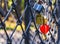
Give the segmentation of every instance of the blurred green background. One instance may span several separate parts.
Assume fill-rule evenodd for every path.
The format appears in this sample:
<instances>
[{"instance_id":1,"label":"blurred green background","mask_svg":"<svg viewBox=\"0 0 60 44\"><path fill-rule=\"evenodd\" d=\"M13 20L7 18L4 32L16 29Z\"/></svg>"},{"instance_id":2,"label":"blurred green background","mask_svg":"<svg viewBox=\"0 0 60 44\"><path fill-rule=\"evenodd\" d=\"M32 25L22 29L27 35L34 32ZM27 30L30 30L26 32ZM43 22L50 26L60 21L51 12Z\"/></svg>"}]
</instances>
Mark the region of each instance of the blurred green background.
<instances>
[{"instance_id":1,"label":"blurred green background","mask_svg":"<svg viewBox=\"0 0 60 44\"><path fill-rule=\"evenodd\" d=\"M6 26L6 29L9 30L9 29L12 30L15 28L16 24L15 20L14 22L15 18L14 20L13 16L9 16L8 20L5 22ZM5 12L10 9L12 2L12 0L1 0L0 3L0 7L2 7ZM19 6L21 7L21 11L23 11L24 7L24 0L22 0ZM19 26L18 25L17 30L20 30L22 28ZM24 23L23 21L22 24L23 28L25 28ZM18 2L17 1L17 3L18 3ZM12 23L12 21L13 21L13 22Z\"/></svg>"}]
</instances>

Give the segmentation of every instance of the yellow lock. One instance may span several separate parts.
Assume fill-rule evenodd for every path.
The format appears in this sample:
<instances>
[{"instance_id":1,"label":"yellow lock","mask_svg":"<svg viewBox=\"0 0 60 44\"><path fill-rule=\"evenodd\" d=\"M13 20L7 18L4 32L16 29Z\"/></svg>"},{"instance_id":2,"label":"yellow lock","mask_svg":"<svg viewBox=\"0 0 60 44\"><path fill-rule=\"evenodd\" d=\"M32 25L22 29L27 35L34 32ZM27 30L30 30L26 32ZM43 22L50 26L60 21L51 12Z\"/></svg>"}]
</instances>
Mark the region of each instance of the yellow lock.
<instances>
[{"instance_id":1,"label":"yellow lock","mask_svg":"<svg viewBox=\"0 0 60 44\"><path fill-rule=\"evenodd\" d=\"M36 17L36 24L41 24L39 25L46 24L47 24L48 20L47 17L40 14L39 13Z\"/></svg>"},{"instance_id":2,"label":"yellow lock","mask_svg":"<svg viewBox=\"0 0 60 44\"><path fill-rule=\"evenodd\" d=\"M54 5L52 5L52 10L54 10Z\"/></svg>"},{"instance_id":3,"label":"yellow lock","mask_svg":"<svg viewBox=\"0 0 60 44\"><path fill-rule=\"evenodd\" d=\"M49 6L48 10L50 10L48 11L54 10L54 5L50 5L52 6Z\"/></svg>"},{"instance_id":4,"label":"yellow lock","mask_svg":"<svg viewBox=\"0 0 60 44\"><path fill-rule=\"evenodd\" d=\"M42 39L45 40L47 39L46 35L42 34Z\"/></svg>"},{"instance_id":5,"label":"yellow lock","mask_svg":"<svg viewBox=\"0 0 60 44\"><path fill-rule=\"evenodd\" d=\"M44 16L44 24L47 24L48 20L46 16Z\"/></svg>"},{"instance_id":6,"label":"yellow lock","mask_svg":"<svg viewBox=\"0 0 60 44\"><path fill-rule=\"evenodd\" d=\"M39 25L43 24L43 16L40 14L39 13L36 17L36 24L41 24Z\"/></svg>"}]
</instances>

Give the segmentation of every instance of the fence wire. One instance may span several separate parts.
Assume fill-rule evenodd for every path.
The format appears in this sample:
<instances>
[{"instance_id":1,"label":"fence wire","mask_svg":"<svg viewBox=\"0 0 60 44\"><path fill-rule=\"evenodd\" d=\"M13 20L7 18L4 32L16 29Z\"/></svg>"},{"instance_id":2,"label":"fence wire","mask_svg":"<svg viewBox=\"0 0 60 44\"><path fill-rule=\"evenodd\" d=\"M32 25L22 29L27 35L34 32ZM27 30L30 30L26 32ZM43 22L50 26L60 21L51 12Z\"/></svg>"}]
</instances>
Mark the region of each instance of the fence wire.
<instances>
[{"instance_id":1,"label":"fence wire","mask_svg":"<svg viewBox=\"0 0 60 44\"><path fill-rule=\"evenodd\" d=\"M4 30L5 33L3 35L1 35L1 38L4 38L6 41L2 42L1 44L57 44L57 39L59 38L57 37L58 35L57 25L56 22L58 21L56 20L57 18L56 18L56 9L57 9L56 5L54 5L54 9L53 10L48 10L49 7L51 7L51 9L52 9L52 5L50 0L47 2L47 1L42 1L43 3L41 4L44 8L42 8L43 11L41 12L41 11L38 12L38 11L36 11L38 9L38 7L36 7L37 9L36 10L34 8L36 3L38 5L38 3L33 0L33 1L32 0L29 0L25 2L26 5L25 5L25 8L22 14L18 14L18 12L17 12L18 10L16 9L17 4L16 3L14 0L10 8L5 16L5 14L3 14L5 12L1 10L1 8L0 9L1 10L0 13L2 16L4 16L4 20L1 19L1 17L0 17L0 28L2 28ZM49 32L45 35L40 31L40 27L41 25L40 24L38 25L38 24L36 24L36 16L37 16L37 12L40 14L40 13L44 14L42 16L47 16L48 19L48 24L50 26L50 29ZM11 33L10 35L8 33L6 29L6 26L5 23L8 18L10 14L14 9L17 17L17 19L16 19L16 26L14 29ZM20 32L16 32L16 30L19 24L21 26L21 30L23 31L20 33ZM35 31L34 32L32 31L33 29L32 30L30 28L32 24L32 21L34 25L33 25L36 28L34 29ZM14 38L15 36L19 36L19 34L20 34L20 36L18 40L14 40L15 38ZM25 24L26 27L25 27L25 31L24 28L23 28L22 23L24 21L26 24ZM45 36L46 37L46 40L43 39L43 36ZM25 17L26 19L25 20L23 20L23 17ZM16 33L16 35L13 37L13 36ZM27 12L29 12L27 13ZM19 15L21 15L19 16ZM26 19L28 19L26 20ZM26 43L26 42L28 42ZM33 6L34 6L34 7ZM40 8L39 9L40 9ZM29 14L28 14L29 13ZM14 42L15 41L15 42Z\"/></svg>"}]
</instances>

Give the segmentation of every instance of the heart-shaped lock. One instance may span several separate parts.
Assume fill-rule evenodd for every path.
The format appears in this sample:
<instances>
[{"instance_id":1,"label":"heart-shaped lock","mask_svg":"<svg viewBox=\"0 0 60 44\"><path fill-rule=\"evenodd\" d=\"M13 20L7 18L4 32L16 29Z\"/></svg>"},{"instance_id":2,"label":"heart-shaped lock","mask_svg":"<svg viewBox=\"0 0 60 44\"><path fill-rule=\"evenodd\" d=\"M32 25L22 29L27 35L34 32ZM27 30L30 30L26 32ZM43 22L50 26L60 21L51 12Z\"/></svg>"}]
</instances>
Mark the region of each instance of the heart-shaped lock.
<instances>
[{"instance_id":1,"label":"heart-shaped lock","mask_svg":"<svg viewBox=\"0 0 60 44\"><path fill-rule=\"evenodd\" d=\"M44 24L40 26L40 31L44 34L45 34L50 30L50 26L46 24Z\"/></svg>"}]
</instances>

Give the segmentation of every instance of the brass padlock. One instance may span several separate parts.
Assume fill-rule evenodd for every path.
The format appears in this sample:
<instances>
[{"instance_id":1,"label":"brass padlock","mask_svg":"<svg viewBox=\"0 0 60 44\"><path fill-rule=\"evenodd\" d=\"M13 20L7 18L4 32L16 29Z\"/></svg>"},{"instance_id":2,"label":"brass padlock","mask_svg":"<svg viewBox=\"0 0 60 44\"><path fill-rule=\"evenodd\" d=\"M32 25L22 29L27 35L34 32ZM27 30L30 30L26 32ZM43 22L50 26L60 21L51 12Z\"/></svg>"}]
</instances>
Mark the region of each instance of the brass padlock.
<instances>
[{"instance_id":1,"label":"brass padlock","mask_svg":"<svg viewBox=\"0 0 60 44\"><path fill-rule=\"evenodd\" d=\"M44 16L44 24L47 24L48 20L47 16Z\"/></svg>"},{"instance_id":2,"label":"brass padlock","mask_svg":"<svg viewBox=\"0 0 60 44\"><path fill-rule=\"evenodd\" d=\"M39 25L43 24L43 16L40 14L39 13L36 17L36 24L41 24Z\"/></svg>"},{"instance_id":3,"label":"brass padlock","mask_svg":"<svg viewBox=\"0 0 60 44\"><path fill-rule=\"evenodd\" d=\"M47 24L48 20L47 17L40 14L39 13L36 17L36 24L41 24L39 25L46 24Z\"/></svg>"}]
</instances>

